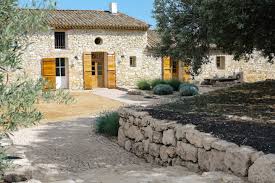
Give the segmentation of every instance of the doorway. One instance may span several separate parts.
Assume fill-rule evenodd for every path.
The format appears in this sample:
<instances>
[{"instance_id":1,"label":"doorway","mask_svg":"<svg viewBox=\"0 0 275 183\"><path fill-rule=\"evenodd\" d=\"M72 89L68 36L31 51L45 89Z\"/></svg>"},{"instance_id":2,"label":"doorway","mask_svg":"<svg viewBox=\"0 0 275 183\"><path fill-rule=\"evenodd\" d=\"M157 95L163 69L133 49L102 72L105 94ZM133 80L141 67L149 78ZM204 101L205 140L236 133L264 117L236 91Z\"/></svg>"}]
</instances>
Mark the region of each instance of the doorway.
<instances>
[{"instance_id":1,"label":"doorway","mask_svg":"<svg viewBox=\"0 0 275 183\"><path fill-rule=\"evenodd\" d=\"M101 88L105 86L104 82L105 78L104 76L105 72L104 71L105 67L104 63L105 53L103 52L93 52L91 53L84 53L83 63L84 71L84 89L88 89L87 90L94 88Z\"/></svg>"},{"instance_id":2,"label":"doorway","mask_svg":"<svg viewBox=\"0 0 275 183\"><path fill-rule=\"evenodd\" d=\"M68 89L68 77L67 66L65 58L56 58L56 89Z\"/></svg>"},{"instance_id":3,"label":"doorway","mask_svg":"<svg viewBox=\"0 0 275 183\"><path fill-rule=\"evenodd\" d=\"M102 52L94 52L96 53L92 53L91 57L92 57L91 64L92 70L91 68L92 82L92 88L100 88L104 87L104 53Z\"/></svg>"}]
</instances>

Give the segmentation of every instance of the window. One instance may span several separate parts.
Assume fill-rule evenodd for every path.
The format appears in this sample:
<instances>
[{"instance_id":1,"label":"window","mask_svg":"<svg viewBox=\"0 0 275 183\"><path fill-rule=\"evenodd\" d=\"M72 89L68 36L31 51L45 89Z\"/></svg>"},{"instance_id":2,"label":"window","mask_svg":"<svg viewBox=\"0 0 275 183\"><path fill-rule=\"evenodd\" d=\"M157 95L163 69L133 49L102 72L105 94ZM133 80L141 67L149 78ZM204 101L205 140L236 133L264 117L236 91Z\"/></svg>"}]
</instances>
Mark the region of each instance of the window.
<instances>
[{"instance_id":1,"label":"window","mask_svg":"<svg viewBox=\"0 0 275 183\"><path fill-rule=\"evenodd\" d=\"M217 56L216 59L216 65L218 69L224 70L225 68L225 56Z\"/></svg>"},{"instance_id":2,"label":"window","mask_svg":"<svg viewBox=\"0 0 275 183\"><path fill-rule=\"evenodd\" d=\"M130 56L130 67L136 67L136 56Z\"/></svg>"},{"instance_id":3,"label":"window","mask_svg":"<svg viewBox=\"0 0 275 183\"><path fill-rule=\"evenodd\" d=\"M65 43L65 32L55 32L55 49L64 49L66 48Z\"/></svg>"},{"instance_id":4,"label":"window","mask_svg":"<svg viewBox=\"0 0 275 183\"><path fill-rule=\"evenodd\" d=\"M56 58L56 76L65 76L66 75L65 70L65 58Z\"/></svg>"},{"instance_id":5,"label":"window","mask_svg":"<svg viewBox=\"0 0 275 183\"><path fill-rule=\"evenodd\" d=\"M104 44L103 43L103 42L102 38L98 37L95 39L95 44L98 45Z\"/></svg>"}]
</instances>

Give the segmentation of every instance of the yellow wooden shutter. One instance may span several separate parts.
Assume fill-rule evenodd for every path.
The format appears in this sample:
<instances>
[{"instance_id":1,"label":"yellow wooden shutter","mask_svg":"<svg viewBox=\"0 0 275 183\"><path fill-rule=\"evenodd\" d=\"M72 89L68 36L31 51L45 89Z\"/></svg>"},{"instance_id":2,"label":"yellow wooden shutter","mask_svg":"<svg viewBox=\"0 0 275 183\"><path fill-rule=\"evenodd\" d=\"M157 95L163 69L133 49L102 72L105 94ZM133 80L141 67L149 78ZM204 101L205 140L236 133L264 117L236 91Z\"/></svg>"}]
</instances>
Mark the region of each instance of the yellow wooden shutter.
<instances>
[{"instance_id":1,"label":"yellow wooden shutter","mask_svg":"<svg viewBox=\"0 0 275 183\"><path fill-rule=\"evenodd\" d=\"M56 59L54 58L45 58L43 59L42 60L42 74L43 78L47 81L46 85L43 87L46 89L56 89Z\"/></svg>"},{"instance_id":2,"label":"yellow wooden shutter","mask_svg":"<svg viewBox=\"0 0 275 183\"><path fill-rule=\"evenodd\" d=\"M171 61L170 57L163 57L163 79L166 80L172 79L172 74Z\"/></svg>"},{"instance_id":3,"label":"yellow wooden shutter","mask_svg":"<svg viewBox=\"0 0 275 183\"><path fill-rule=\"evenodd\" d=\"M183 70L182 68L183 72L183 76L182 74L183 78L181 79L184 79L182 80L187 82L191 80L191 74L190 69L191 71L190 65L184 63L182 64L183 66Z\"/></svg>"},{"instance_id":4,"label":"yellow wooden shutter","mask_svg":"<svg viewBox=\"0 0 275 183\"><path fill-rule=\"evenodd\" d=\"M85 90L89 90L92 89L92 68L91 64L92 60L92 56L91 53L84 53L83 58L83 69L84 88Z\"/></svg>"},{"instance_id":5,"label":"yellow wooden shutter","mask_svg":"<svg viewBox=\"0 0 275 183\"><path fill-rule=\"evenodd\" d=\"M115 56L114 54L108 54L108 58L107 60L108 64L107 73L107 80L108 78L107 83L108 83L107 86L109 88L116 88L116 71Z\"/></svg>"}]
</instances>

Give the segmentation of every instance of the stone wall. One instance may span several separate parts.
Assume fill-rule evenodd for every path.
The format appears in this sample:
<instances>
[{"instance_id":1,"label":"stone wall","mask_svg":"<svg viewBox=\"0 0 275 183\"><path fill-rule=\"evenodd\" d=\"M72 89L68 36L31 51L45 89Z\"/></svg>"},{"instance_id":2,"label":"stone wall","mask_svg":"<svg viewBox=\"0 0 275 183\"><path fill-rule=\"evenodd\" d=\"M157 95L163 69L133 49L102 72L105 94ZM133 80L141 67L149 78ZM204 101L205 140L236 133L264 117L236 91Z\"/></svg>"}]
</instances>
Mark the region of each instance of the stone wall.
<instances>
[{"instance_id":1,"label":"stone wall","mask_svg":"<svg viewBox=\"0 0 275 183\"><path fill-rule=\"evenodd\" d=\"M69 89L83 89L83 62L82 58L84 52L102 52L115 53L116 57L117 75L117 83L118 87L129 87L135 85L138 79L157 78L161 77L161 59L156 59L146 54L145 53L147 45L147 31L126 31L104 30L81 30L73 29L71 30L59 30L66 32L66 42L67 44L66 49L59 50L54 48L54 29L47 32L34 34L29 36L29 42L31 43L22 56L23 60L23 67L25 72L33 78L37 78L41 77L41 60L44 58L58 58L62 57L67 59L69 67ZM137 67L130 68L129 56L137 56ZM96 37L101 37L103 40L103 44L97 46L94 42Z\"/></svg>"},{"instance_id":2,"label":"stone wall","mask_svg":"<svg viewBox=\"0 0 275 183\"><path fill-rule=\"evenodd\" d=\"M221 77L225 77L232 76L234 72L236 73L243 72L244 80L246 82L253 82L260 81L268 79L275 79L275 64L268 63L265 58L261 56L259 52L255 52L252 57L248 62L244 60L236 61L234 60L232 55L225 54L218 51L212 51L210 54L210 62L202 66L201 71L201 73L197 76L195 78L196 81L202 81L206 78L212 78L215 76ZM223 70L217 68L216 63L216 56L225 56L225 69Z\"/></svg>"},{"instance_id":3,"label":"stone wall","mask_svg":"<svg viewBox=\"0 0 275 183\"><path fill-rule=\"evenodd\" d=\"M239 176L246 177L253 183L272 183L275 179L275 154L264 155L264 153L256 151L255 149L245 146L241 146L216 138L209 134L196 130L194 125L182 125L172 121L163 121L154 119L145 112L138 112L129 108L120 109L120 126L118 136L118 143L128 151L134 153L138 156L144 158L149 162L165 166L181 165L198 172L203 171L218 171L229 172Z\"/></svg>"}]
</instances>

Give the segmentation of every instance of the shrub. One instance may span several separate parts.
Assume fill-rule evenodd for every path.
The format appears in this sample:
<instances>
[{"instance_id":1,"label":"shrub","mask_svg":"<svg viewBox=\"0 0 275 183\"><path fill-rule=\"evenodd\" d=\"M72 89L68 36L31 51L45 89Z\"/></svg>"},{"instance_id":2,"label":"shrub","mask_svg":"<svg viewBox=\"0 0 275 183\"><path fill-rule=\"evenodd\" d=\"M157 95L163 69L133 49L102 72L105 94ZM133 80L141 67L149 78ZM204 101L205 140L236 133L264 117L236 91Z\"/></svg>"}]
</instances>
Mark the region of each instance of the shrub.
<instances>
[{"instance_id":1,"label":"shrub","mask_svg":"<svg viewBox=\"0 0 275 183\"><path fill-rule=\"evenodd\" d=\"M178 91L179 89L179 87L181 83L182 82L177 79L170 79L172 80L168 80L167 83L168 84L175 90L173 91Z\"/></svg>"},{"instance_id":2,"label":"shrub","mask_svg":"<svg viewBox=\"0 0 275 183\"><path fill-rule=\"evenodd\" d=\"M152 81L151 84L152 89L153 88L157 86L158 85L163 84L167 84L167 81L160 79L156 79Z\"/></svg>"},{"instance_id":3,"label":"shrub","mask_svg":"<svg viewBox=\"0 0 275 183\"><path fill-rule=\"evenodd\" d=\"M148 81L144 80L142 80L137 83L137 87L141 90L150 90L151 88L151 87Z\"/></svg>"},{"instance_id":4,"label":"shrub","mask_svg":"<svg viewBox=\"0 0 275 183\"><path fill-rule=\"evenodd\" d=\"M104 112L106 113L102 113L96 120L96 132L99 133L111 136L116 136L118 135L119 123L119 114L116 112Z\"/></svg>"},{"instance_id":5,"label":"shrub","mask_svg":"<svg viewBox=\"0 0 275 183\"><path fill-rule=\"evenodd\" d=\"M185 84L181 84L179 88L180 94L180 95L185 96L192 96L197 95L199 90L197 86L193 84L183 83Z\"/></svg>"},{"instance_id":6,"label":"shrub","mask_svg":"<svg viewBox=\"0 0 275 183\"><path fill-rule=\"evenodd\" d=\"M153 88L153 90L154 94L161 95L168 95L173 93L173 89L170 85L164 84L160 84L156 86Z\"/></svg>"}]
</instances>

